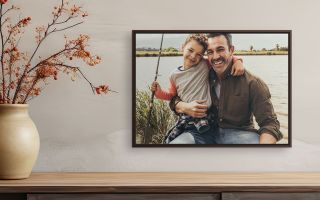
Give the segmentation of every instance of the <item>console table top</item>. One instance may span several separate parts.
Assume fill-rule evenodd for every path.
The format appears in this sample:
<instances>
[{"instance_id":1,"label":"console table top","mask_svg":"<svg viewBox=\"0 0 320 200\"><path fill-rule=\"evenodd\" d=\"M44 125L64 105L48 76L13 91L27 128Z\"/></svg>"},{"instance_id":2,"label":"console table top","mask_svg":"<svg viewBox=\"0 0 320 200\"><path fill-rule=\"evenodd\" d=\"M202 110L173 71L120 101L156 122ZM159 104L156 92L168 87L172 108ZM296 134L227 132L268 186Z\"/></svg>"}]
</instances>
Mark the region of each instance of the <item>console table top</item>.
<instances>
[{"instance_id":1,"label":"console table top","mask_svg":"<svg viewBox=\"0 0 320 200\"><path fill-rule=\"evenodd\" d=\"M148 172L141 173L123 172L118 172L102 173L98 172L82 173L74 172L72 173L32 173L28 179L16 180L0 180L0 193L8 193L12 192L21 193L27 192L38 193L40 192L45 193L81 192L122 193L158 193L193 193L216 192L237 191L241 192L245 191L284 192L320 192L320 173L225 173L197 173L171 172L173 173L161 172L154 173Z\"/></svg>"}]
</instances>

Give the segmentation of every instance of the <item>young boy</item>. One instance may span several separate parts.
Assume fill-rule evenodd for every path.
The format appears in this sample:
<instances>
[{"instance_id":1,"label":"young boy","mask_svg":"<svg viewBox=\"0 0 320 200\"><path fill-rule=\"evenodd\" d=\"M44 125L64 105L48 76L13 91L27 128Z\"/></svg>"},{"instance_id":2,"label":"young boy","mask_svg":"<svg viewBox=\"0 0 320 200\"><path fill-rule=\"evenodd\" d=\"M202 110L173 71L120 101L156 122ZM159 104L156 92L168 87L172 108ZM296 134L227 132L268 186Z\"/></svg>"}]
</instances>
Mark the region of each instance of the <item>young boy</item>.
<instances>
[{"instance_id":1,"label":"young boy","mask_svg":"<svg viewBox=\"0 0 320 200\"><path fill-rule=\"evenodd\" d=\"M183 102L189 102L197 100L206 100L205 104L209 107L211 106L211 100L209 82L209 74L210 66L207 60L203 58L203 56L207 48L207 37L203 34L190 34L182 46L183 52L183 65L173 70L170 75L169 80L169 87L167 91L163 90L160 86L158 82L153 82L151 86L151 91L154 91L156 98L170 101L174 95L178 95ZM172 129L167 137L166 142L169 143L182 133L187 125L194 125L194 132L203 133L210 129L209 117L201 118L202 119L196 118L182 114L184 115L179 115L179 119L174 128ZM234 64L233 68L243 70L243 64L234 56L233 61L239 65Z\"/></svg>"}]
</instances>

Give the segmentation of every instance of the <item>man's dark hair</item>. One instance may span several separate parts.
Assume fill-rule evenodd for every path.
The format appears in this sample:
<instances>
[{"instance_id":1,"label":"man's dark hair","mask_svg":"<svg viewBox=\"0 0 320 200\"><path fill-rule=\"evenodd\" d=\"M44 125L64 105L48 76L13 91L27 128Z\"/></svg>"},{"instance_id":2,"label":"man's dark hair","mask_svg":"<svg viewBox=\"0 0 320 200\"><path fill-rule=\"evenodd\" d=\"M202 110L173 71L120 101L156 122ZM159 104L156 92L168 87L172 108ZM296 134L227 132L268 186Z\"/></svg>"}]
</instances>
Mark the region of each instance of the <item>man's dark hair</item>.
<instances>
[{"instance_id":1,"label":"man's dark hair","mask_svg":"<svg viewBox=\"0 0 320 200\"><path fill-rule=\"evenodd\" d=\"M208 39L211 38L217 37L223 35L227 40L228 45L229 49L233 46L232 43L232 35L228 33L208 33L207 36Z\"/></svg>"}]
</instances>

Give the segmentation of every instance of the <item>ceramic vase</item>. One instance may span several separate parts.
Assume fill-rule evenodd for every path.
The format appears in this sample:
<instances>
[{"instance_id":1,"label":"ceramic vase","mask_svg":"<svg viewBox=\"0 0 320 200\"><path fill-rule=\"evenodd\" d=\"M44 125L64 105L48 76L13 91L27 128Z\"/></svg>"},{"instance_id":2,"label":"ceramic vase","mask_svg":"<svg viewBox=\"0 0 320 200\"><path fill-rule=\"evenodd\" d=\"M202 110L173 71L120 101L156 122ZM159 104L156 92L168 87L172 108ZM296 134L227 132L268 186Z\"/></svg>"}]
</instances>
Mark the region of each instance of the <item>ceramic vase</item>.
<instances>
[{"instance_id":1,"label":"ceramic vase","mask_svg":"<svg viewBox=\"0 0 320 200\"><path fill-rule=\"evenodd\" d=\"M38 156L39 148L40 144L38 131L35 125L31 119L28 113L28 104L0 104L0 179L21 179L28 178L30 174Z\"/></svg>"}]
</instances>

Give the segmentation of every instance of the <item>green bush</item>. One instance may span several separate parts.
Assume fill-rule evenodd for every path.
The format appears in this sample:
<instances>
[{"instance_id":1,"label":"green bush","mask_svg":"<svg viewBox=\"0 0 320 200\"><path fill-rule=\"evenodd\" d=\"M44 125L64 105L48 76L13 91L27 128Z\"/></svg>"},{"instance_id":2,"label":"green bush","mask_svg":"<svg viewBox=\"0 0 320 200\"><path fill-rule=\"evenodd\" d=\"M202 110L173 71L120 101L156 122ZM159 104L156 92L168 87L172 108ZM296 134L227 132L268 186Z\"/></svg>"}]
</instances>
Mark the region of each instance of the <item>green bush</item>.
<instances>
[{"instance_id":1,"label":"green bush","mask_svg":"<svg viewBox=\"0 0 320 200\"><path fill-rule=\"evenodd\" d=\"M153 108L150 119L150 125L146 134L152 134L152 143L161 144L167 132L174 124L177 118L174 114L170 109L167 102L165 101L154 99ZM136 93L136 144L142 144L143 142L144 135L146 131L148 123L149 101L150 103L151 93L150 91L141 91L137 90Z\"/></svg>"}]
</instances>

